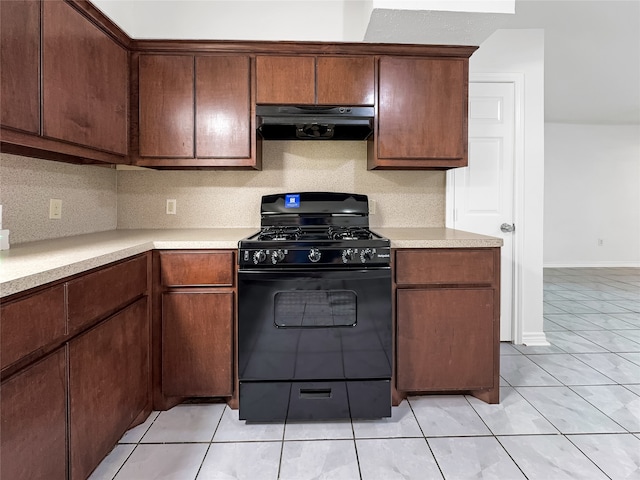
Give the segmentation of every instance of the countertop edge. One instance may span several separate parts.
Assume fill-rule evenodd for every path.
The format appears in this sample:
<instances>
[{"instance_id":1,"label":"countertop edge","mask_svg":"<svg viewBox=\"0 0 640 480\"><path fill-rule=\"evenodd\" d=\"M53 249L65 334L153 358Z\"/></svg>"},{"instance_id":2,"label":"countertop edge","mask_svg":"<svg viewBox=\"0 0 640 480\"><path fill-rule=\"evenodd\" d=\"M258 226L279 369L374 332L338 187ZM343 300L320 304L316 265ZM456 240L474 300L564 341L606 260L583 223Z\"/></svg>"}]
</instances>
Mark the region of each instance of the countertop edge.
<instances>
[{"instance_id":1,"label":"countertop edge","mask_svg":"<svg viewBox=\"0 0 640 480\"><path fill-rule=\"evenodd\" d=\"M115 230L19 245L12 249L0 253L0 298L6 297L133 256L156 249L237 249L238 241L254 233L258 228L149 230ZM445 228L374 228L374 231L390 239L392 248L492 248L502 246L502 239Z\"/></svg>"}]
</instances>

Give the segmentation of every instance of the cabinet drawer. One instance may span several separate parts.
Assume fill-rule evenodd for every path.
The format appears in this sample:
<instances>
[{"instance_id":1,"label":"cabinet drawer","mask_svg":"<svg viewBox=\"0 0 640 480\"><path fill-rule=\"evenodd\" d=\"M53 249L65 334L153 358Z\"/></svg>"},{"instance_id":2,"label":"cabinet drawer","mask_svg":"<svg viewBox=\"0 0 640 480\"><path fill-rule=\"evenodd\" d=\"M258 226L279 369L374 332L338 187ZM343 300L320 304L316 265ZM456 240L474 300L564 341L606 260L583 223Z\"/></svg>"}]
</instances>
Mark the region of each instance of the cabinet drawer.
<instances>
[{"instance_id":1,"label":"cabinet drawer","mask_svg":"<svg viewBox=\"0 0 640 480\"><path fill-rule=\"evenodd\" d=\"M4 304L0 309L0 358L1 368L5 368L26 355L35 351L47 345L65 334L65 323L64 286L59 285L47 289L25 298Z\"/></svg>"},{"instance_id":2,"label":"cabinet drawer","mask_svg":"<svg viewBox=\"0 0 640 480\"><path fill-rule=\"evenodd\" d=\"M69 328L70 332L92 321L115 311L137 297L143 295L147 289L147 259L145 255L100 270L68 282L68 304Z\"/></svg>"},{"instance_id":3,"label":"cabinet drawer","mask_svg":"<svg viewBox=\"0 0 640 480\"><path fill-rule=\"evenodd\" d=\"M423 249L419 250L397 250L395 257L395 279L397 285L463 284L483 284L492 285L497 281L498 267L494 254L494 249Z\"/></svg>"},{"instance_id":4,"label":"cabinet drawer","mask_svg":"<svg viewBox=\"0 0 640 480\"><path fill-rule=\"evenodd\" d=\"M160 263L162 284L166 286L201 286L205 285L234 286L234 253L229 251L222 252L160 252Z\"/></svg>"}]
</instances>

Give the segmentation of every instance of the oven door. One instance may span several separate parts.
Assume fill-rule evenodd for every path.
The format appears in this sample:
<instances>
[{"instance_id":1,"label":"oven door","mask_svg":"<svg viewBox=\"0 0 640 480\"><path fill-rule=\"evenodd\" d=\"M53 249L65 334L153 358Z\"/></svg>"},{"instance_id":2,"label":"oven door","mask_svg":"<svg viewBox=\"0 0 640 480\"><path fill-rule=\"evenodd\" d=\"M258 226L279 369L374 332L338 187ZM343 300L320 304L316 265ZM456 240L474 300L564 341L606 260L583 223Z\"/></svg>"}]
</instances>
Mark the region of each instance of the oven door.
<instances>
[{"instance_id":1,"label":"oven door","mask_svg":"<svg viewBox=\"0 0 640 480\"><path fill-rule=\"evenodd\" d=\"M239 380L283 380L391 378L392 315L391 310L391 274L389 268L364 270L321 270L241 271L238 275L238 308Z\"/></svg>"},{"instance_id":2,"label":"oven door","mask_svg":"<svg viewBox=\"0 0 640 480\"><path fill-rule=\"evenodd\" d=\"M238 351L240 390L240 416L245 419L274 420L279 418L254 417L251 405L282 404L274 410L293 412L292 400L311 405L311 410L301 407L302 413L294 418L323 418L322 413L314 417L313 406L321 404L345 410L358 408L339 398L380 396L385 405L383 411L390 413L390 382L392 366L392 304L391 272L389 267L372 269L320 269L242 270L238 272ZM329 414L331 418L349 417L349 411Z\"/></svg>"}]
</instances>

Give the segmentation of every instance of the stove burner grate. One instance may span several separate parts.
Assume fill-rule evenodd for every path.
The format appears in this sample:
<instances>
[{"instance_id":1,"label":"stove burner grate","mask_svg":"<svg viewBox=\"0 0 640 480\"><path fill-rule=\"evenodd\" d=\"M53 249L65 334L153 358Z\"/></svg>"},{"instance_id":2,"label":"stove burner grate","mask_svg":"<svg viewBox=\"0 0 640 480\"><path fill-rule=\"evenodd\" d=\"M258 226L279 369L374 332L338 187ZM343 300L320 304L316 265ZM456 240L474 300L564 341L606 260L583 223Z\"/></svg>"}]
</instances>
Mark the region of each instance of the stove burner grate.
<instances>
[{"instance_id":1,"label":"stove burner grate","mask_svg":"<svg viewBox=\"0 0 640 480\"><path fill-rule=\"evenodd\" d=\"M368 228L360 227L337 227L331 226L328 230L328 235L329 239L336 240L352 240L371 239L372 235Z\"/></svg>"},{"instance_id":2,"label":"stove burner grate","mask_svg":"<svg viewBox=\"0 0 640 480\"><path fill-rule=\"evenodd\" d=\"M301 237L302 233L300 227L295 226L291 227L287 226L275 226L263 228L258 237L258 240L266 241L273 240L297 240Z\"/></svg>"}]
</instances>

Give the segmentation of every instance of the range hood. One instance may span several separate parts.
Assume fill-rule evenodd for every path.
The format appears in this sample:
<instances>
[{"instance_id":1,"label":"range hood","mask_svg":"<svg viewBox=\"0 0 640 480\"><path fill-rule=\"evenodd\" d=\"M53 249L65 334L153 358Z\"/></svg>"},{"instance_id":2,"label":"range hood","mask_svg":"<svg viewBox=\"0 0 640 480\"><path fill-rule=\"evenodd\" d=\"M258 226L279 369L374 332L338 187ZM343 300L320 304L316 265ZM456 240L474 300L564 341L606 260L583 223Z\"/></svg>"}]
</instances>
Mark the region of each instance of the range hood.
<instances>
[{"instance_id":1,"label":"range hood","mask_svg":"<svg viewBox=\"0 0 640 480\"><path fill-rule=\"evenodd\" d=\"M374 107L324 106L298 106L256 105L257 129L258 135L267 140L366 140L373 132Z\"/></svg>"}]
</instances>

